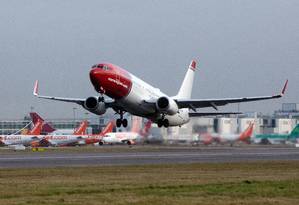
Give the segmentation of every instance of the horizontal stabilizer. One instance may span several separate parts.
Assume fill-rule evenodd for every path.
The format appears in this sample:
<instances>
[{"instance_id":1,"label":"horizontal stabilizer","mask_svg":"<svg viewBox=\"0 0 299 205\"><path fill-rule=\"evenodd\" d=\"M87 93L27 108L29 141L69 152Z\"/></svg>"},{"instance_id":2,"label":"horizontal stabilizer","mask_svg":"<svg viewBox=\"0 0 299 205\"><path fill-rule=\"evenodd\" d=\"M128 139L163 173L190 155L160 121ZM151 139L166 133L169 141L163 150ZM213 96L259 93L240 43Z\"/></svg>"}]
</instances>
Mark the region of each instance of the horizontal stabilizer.
<instances>
[{"instance_id":1,"label":"horizontal stabilizer","mask_svg":"<svg viewBox=\"0 0 299 205\"><path fill-rule=\"evenodd\" d=\"M212 113L206 112L202 113L189 113L189 117L194 117L209 116L224 115L235 115L242 114L244 113L238 112L219 112L215 113L215 112Z\"/></svg>"}]
</instances>

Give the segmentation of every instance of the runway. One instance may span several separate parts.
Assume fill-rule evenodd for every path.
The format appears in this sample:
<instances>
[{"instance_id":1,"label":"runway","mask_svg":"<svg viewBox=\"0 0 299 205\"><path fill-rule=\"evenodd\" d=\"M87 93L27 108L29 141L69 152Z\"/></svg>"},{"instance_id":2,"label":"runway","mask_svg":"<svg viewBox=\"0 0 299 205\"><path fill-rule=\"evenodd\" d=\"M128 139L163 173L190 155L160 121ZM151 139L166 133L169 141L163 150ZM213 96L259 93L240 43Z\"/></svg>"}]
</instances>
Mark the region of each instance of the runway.
<instances>
[{"instance_id":1,"label":"runway","mask_svg":"<svg viewBox=\"0 0 299 205\"><path fill-rule=\"evenodd\" d=\"M48 151L42 152L6 152L0 155L0 168L19 168L42 167L76 166L89 166L112 165L132 165L155 164L189 163L205 163L209 162L213 163L230 162L245 162L267 160L267 161L276 160L299 160L299 149L292 147L226 147L196 147L162 148L152 150L148 149L143 150L141 146L137 149L126 147L119 150L117 149L111 152L103 152L103 148L99 147L99 151L91 151L85 150L81 152L71 152L73 151L63 152Z\"/></svg>"}]
</instances>

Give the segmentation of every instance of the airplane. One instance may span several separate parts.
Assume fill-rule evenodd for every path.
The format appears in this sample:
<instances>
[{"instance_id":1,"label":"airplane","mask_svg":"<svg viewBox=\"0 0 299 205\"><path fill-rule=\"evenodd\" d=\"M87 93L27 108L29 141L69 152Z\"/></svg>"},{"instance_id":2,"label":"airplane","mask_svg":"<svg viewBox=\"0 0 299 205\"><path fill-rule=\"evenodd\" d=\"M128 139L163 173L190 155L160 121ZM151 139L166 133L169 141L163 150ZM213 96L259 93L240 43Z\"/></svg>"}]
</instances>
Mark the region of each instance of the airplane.
<instances>
[{"instance_id":1,"label":"airplane","mask_svg":"<svg viewBox=\"0 0 299 205\"><path fill-rule=\"evenodd\" d=\"M144 127L145 128L141 129L139 127L141 119L142 118L134 116L133 119L132 127L130 132L114 132L106 133L99 144L101 145L106 144L124 144L131 145L136 144L137 141L140 140L144 139L149 133L149 131L151 127L152 122L150 120L146 122Z\"/></svg>"},{"instance_id":2,"label":"airplane","mask_svg":"<svg viewBox=\"0 0 299 205\"><path fill-rule=\"evenodd\" d=\"M145 82L139 78L118 66L110 63L100 63L93 66L89 73L90 80L94 88L101 95L89 97L85 99L81 98L69 98L39 95L38 90L38 79L34 86L33 95L39 98L60 101L76 103L82 106L87 110L95 114L100 115L104 114L108 108L112 108L120 117L116 122L117 127L127 127L128 121L123 116L125 112L138 116L146 118L159 125L158 127L180 126L189 122L190 117L195 117L211 115L232 114L239 114L237 113L205 113L197 112L197 108L213 107L217 111L219 106L223 106L232 103L238 103L281 98L287 89L288 79L285 83L281 93L277 95L267 96L233 98L211 99L192 99L191 96L193 84L194 74L196 70L196 61L192 60L188 68L183 81L177 95L173 96L169 96L161 91L157 88ZM110 97L105 99L104 95Z\"/></svg>"},{"instance_id":3,"label":"airplane","mask_svg":"<svg viewBox=\"0 0 299 205\"><path fill-rule=\"evenodd\" d=\"M239 134L221 134L223 135L215 134L204 134L199 137L201 142L206 145L212 144L214 142L223 144L224 143L228 143L232 145L234 143L239 141L247 143L250 143L250 140L253 133L254 123L250 123L248 127L244 131Z\"/></svg>"},{"instance_id":4,"label":"airplane","mask_svg":"<svg viewBox=\"0 0 299 205\"><path fill-rule=\"evenodd\" d=\"M94 135L86 134L86 129L88 125L88 121L86 120L80 123L80 124L76 129L73 134L62 135L52 134L47 135L39 136L39 141L35 141L35 142L32 146L36 147L40 147L57 146L55 147L70 146L82 145L93 144L98 143L107 132L112 132L113 126L114 126L114 122L109 122L102 132L99 134Z\"/></svg>"},{"instance_id":5,"label":"airplane","mask_svg":"<svg viewBox=\"0 0 299 205\"><path fill-rule=\"evenodd\" d=\"M297 124L293 130L288 134L256 134L254 137L254 141L257 143L264 143L279 144L284 143L288 141L290 142L297 143L299 138L299 124Z\"/></svg>"},{"instance_id":6,"label":"airplane","mask_svg":"<svg viewBox=\"0 0 299 205\"><path fill-rule=\"evenodd\" d=\"M67 146L76 145L79 141L83 139L81 136L73 135L44 135L39 141L34 144L34 147L45 147L52 146L56 147L61 146Z\"/></svg>"},{"instance_id":7,"label":"airplane","mask_svg":"<svg viewBox=\"0 0 299 205\"><path fill-rule=\"evenodd\" d=\"M80 123L80 124L75 130L73 134L63 135L52 134L46 135L40 135L38 136L38 140L32 143L32 146L37 147L41 146L45 147L50 146L66 146L77 145L79 141L81 141L86 135L86 129L88 125L88 121L86 120L85 120Z\"/></svg>"},{"instance_id":8,"label":"airplane","mask_svg":"<svg viewBox=\"0 0 299 205\"><path fill-rule=\"evenodd\" d=\"M253 133L254 123L250 123L248 127L244 131L239 134L224 134L217 137L214 139L219 143L228 143L232 145L234 143L238 141L240 141L246 143L250 143L250 140Z\"/></svg>"},{"instance_id":9,"label":"airplane","mask_svg":"<svg viewBox=\"0 0 299 205\"><path fill-rule=\"evenodd\" d=\"M102 139L107 133L111 133L113 130L113 126L114 128L115 123L114 121L110 121L106 126L99 134L87 135L82 135L83 139L78 142L79 145L84 145L100 143L100 144L102 143Z\"/></svg>"},{"instance_id":10,"label":"airplane","mask_svg":"<svg viewBox=\"0 0 299 205\"><path fill-rule=\"evenodd\" d=\"M12 146L16 145L31 146L34 141L39 140L38 136L40 135L43 123L43 121L39 120L34 126L27 134L23 135L4 135L0 136L0 146Z\"/></svg>"}]
</instances>

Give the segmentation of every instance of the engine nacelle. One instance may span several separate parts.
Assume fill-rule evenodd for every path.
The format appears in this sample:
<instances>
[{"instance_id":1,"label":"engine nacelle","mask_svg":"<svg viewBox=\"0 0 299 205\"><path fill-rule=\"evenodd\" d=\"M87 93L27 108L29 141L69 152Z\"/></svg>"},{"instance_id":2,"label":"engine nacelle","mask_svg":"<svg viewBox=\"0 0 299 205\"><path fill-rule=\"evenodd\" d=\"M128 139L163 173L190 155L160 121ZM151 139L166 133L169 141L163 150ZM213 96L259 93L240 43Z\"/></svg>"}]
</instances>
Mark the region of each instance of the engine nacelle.
<instances>
[{"instance_id":1,"label":"engine nacelle","mask_svg":"<svg viewBox=\"0 0 299 205\"><path fill-rule=\"evenodd\" d=\"M88 97L85 101L83 107L89 111L95 114L100 115L104 114L106 111L106 107L104 102L95 97Z\"/></svg>"},{"instance_id":2,"label":"engine nacelle","mask_svg":"<svg viewBox=\"0 0 299 205\"><path fill-rule=\"evenodd\" d=\"M178 113L179 110L177 104L174 100L167 97L161 97L157 100L156 104L156 108L161 112L169 115L173 115L177 113Z\"/></svg>"}]
</instances>

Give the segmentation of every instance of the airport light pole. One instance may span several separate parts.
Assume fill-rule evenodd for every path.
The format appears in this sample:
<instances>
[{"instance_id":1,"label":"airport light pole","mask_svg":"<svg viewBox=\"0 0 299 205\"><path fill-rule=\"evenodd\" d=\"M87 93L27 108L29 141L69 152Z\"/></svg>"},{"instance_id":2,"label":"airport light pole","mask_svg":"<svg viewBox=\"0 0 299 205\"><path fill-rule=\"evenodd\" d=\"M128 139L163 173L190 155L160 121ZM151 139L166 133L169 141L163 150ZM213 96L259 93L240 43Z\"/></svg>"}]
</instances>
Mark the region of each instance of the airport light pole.
<instances>
[{"instance_id":1,"label":"airport light pole","mask_svg":"<svg viewBox=\"0 0 299 205\"><path fill-rule=\"evenodd\" d=\"M76 119L76 114L75 116L76 112L76 109L78 108L74 107L73 108L73 127L75 131L75 125L76 127L75 123Z\"/></svg>"}]
</instances>

